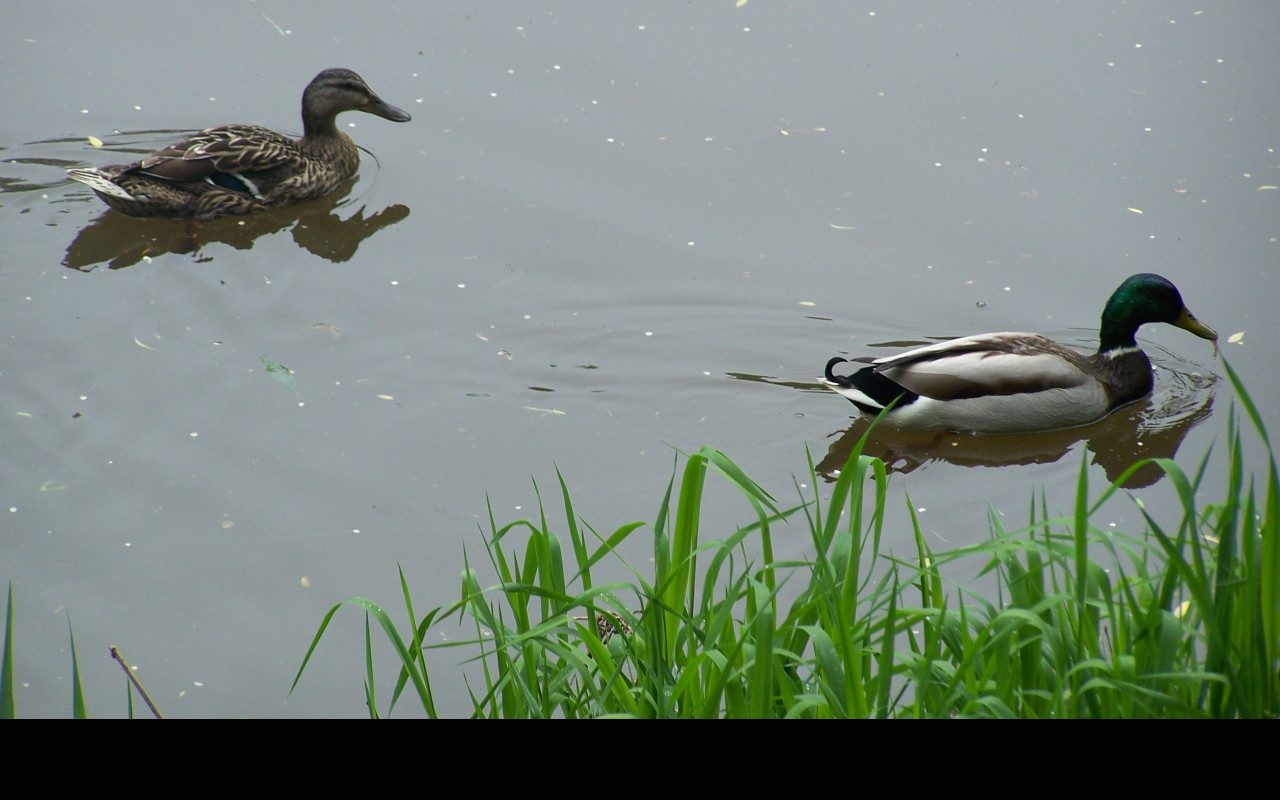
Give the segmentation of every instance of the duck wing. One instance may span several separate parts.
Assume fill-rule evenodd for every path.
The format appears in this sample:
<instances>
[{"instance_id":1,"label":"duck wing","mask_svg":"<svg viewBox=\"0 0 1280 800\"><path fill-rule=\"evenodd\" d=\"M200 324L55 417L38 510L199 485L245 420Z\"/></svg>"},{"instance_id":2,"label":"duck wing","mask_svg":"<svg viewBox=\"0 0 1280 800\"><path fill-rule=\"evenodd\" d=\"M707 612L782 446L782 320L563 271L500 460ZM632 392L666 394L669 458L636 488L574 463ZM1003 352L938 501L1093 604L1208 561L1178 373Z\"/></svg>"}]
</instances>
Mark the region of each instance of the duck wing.
<instances>
[{"instance_id":1,"label":"duck wing","mask_svg":"<svg viewBox=\"0 0 1280 800\"><path fill-rule=\"evenodd\" d=\"M1096 379L1087 357L1044 336L1032 333L1000 332L965 337L878 359L858 359L872 365L873 370L918 395L938 400L954 400L990 396L1026 394L1058 388L1070 389Z\"/></svg>"},{"instance_id":2,"label":"duck wing","mask_svg":"<svg viewBox=\"0 0 1280 800\"><path fill-rule=\"evenodd\" d=\"M250 125L228 125L204 130L148 156L137 163L132 170L166 180L179 182L216 180L216 174L239 175L266 172L298 163L301 152L295 140L262 127Z\"/></svg>"}]
</instances>

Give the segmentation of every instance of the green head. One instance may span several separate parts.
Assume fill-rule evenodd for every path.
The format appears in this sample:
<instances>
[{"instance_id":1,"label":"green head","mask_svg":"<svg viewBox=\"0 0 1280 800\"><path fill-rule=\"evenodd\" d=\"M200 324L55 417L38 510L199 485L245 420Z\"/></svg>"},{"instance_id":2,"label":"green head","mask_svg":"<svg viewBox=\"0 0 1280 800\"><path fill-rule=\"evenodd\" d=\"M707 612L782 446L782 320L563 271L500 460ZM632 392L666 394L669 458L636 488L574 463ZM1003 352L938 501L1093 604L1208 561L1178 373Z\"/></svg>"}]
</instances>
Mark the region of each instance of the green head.
<instances>
[{"instance_id":1,"label":"green head","mask_svg":"<svg viewBox=\"0 0 1280 800\"><path fill-rule=\"evenodd\" d=\"M1197 319L1186 307L1177 288L1167 279L1153 273L1141 273L1129 277L1112 294L1103 311L1101 324L1099 354L1120 348L1136 346L1135 335L1141 325L1147 323L1166 323L1185 329L1202 338L1216 342L1218 334Z\"/></svg>"}]
</instances>

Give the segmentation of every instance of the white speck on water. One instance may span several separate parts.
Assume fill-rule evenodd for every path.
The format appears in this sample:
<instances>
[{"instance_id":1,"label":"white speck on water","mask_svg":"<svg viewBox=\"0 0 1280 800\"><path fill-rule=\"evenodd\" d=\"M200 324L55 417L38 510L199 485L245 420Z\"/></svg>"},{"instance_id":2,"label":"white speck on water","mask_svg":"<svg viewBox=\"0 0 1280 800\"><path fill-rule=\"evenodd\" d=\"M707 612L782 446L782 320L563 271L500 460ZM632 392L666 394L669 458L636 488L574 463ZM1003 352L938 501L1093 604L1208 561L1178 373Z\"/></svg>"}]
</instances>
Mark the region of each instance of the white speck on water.
<instances>
[{"instance_id":1,"label":"white speck on water","mask_svg":"<svg viewBox=\"0 0 1280 800\"><path fill-rule=\"evenodd\" d=\"M467 284L463 283L459 283L458 285L457 283L457 288L461 289L465 289Z\"/></svg>"},{"instance_id":2,"label":"white speck on water","mask_svg":"<svg viewBox=\"0 0 1280 800\"><path fill-rule=\"evenodd\" d=\"M190 433L190 437L194 438L198 437L199 433L194 431Z\"/></svg>"}]
</instances>

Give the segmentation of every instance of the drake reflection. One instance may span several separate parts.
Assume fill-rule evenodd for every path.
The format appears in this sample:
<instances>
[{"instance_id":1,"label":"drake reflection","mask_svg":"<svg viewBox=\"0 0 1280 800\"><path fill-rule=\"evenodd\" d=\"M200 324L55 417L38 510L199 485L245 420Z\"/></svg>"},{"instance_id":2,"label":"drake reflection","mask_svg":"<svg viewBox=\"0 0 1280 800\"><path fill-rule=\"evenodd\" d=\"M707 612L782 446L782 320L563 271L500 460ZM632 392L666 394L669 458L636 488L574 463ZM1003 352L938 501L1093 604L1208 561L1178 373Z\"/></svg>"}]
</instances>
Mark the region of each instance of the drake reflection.
<instances>
[{"instance_id":1,"label":"drake reflection","mask_svg":"<svg viewBox=\"0 0 1280 800\"><path fill-rule=\"evenodd\" d=\"M817 465L817 470L827 481L834 481L861 437L868 436L863 452L883 460L890 471L907 473L937 461L968 467L1050 463L1058 461L1082 442L1093 455L1091 462L1103 468L1109 481L1114 483L1133 463L1145 458L1173 458L1188 432L1211 415L1216 376L1190 367L1187 372L1179 369L1158 369L1156 393L1126 407L1091 425L1043 433L977 436L968 434L903 432L885 428L868 431L870 424L860 418L845 430L836 433L825 457ZM1157 466L1149 463L1130 476L1122 486L1132 489L1154 485L1165 473Z\"/></svg>"},{"instance_id":2,"label":"drake reflection","mask_svg":"<svg viewBox=\"0 0 1280 800\"><path fill-rule=\"evenodd\" d=\"M940 462L966 467L993 467L1057 462L1082 442L1093 455L1092 463L1102 467L1113 484L1133 463L1145 458L1173 458L1188 433L1211 415L1217 376L1202 366L1183 360L1158 345L1142 342L1156 371L1154 394L1122 408L1102 420L1086 426L1049 432L997 435L982 435L901 431L885 428L872 429L869 422L856 416L848 428L830 434L831 445L815 469L827 482L834 482L860 438L868 436L863 453L882 459L890 472L907 473ZM727 377L831 396L830 390L818 383L789 381L755 374L729 372ZM1125 481L1124 488L1141 488L1157 483L1164 474L1158 466L1146 465Z\"/></svg>"}]
</instances>

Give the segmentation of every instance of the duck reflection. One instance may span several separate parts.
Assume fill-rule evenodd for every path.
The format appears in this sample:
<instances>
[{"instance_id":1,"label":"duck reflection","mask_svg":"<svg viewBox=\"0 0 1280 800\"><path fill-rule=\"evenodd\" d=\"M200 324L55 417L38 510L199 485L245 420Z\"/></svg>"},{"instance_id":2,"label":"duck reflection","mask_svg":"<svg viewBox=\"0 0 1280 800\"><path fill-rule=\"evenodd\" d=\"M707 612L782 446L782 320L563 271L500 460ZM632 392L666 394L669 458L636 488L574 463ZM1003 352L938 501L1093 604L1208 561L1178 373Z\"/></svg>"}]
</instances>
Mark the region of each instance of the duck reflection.
<instances>
[{"instance_id":1,"label":"duck reflection","mask_svg":"<svg viewBox=\"0 0 1280 800\"><path fill-rule=\"evenodd\" d=\"M835 480L860 438L868 436L863 452L883 460L890 471L907 473L937 461L968 467L1053 463L1061 459L1082 441L1093 456L1090 462L1103 468L1108 480L1115 483L1132 464L1146 458L1173 458L1189 431L1211 415L1216 376L1202 371L1182 371L1163 369L1158 376L1156 393L1090 425L1052 432L982 436L946 433L925 434L877 428L868 433L869 423L859 418L846 430L837 433L825 456L817 465L817 472L830 482ZM1122 485L1126 488L1141 488L1156 484L1165 473L1157 465L1147 464L1130 476Z\"/></svg>"},{"instance_id":2,"label":"duck reflection","mask_svg":"<svg viewBox=\"0 0 1280 800\"><path fill-rule=\"evenodd\" d=\"M348 182L326 197L300 205L262 211L242 216L222 218L200 223L130 217L115 211L108 211L90 222L68 246L63 266L86 272L104 265L110 269L119 269L169 253L190 255L200 259L202 248L211 243L221 243L239 250L250 250L259 237L289 229L296 243L305 250L333 262L344 262L352 258L363 241L385 227L401 222L410 215L409 207L397 203L368 216L363 205L353 214L340 216L339 211L348 212L342 202L351 192L354 182Z\"/></svg>"},{"instance_id":3,"label":"duck reflection","mask_svg":"<svg viewBox=\"0 0 1280 800\"><path fill-rule=\"evenodd\" d=\"M815 469L827 482L834 482L860 438L868 437L862 452L883 460L890 472L907 473L940 462L963 467L994 467L1057 462L1082 442L1093 455L1092 463L1103 468L1109 481L1114 482L1136 461L1147 458L1173 458L1188 433L1211 415L1217 376L1197 364L1183 361L1161 347L1143 342L1157 372L1155 393L1090 425L1057 431L1024 434L982 435L898 431L886 428L871 428L870 422L858 417L848 427L827 437L833 440ZM830 390L817 383L784 381L745 373L727 373L732 378L830 395ZM1126 479L1124 488L1140 488L1156 484L1164 474L1158 466L1148 464Z\"/></svg>"}]
</instances>

